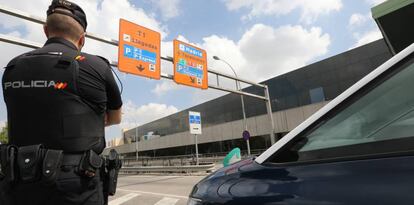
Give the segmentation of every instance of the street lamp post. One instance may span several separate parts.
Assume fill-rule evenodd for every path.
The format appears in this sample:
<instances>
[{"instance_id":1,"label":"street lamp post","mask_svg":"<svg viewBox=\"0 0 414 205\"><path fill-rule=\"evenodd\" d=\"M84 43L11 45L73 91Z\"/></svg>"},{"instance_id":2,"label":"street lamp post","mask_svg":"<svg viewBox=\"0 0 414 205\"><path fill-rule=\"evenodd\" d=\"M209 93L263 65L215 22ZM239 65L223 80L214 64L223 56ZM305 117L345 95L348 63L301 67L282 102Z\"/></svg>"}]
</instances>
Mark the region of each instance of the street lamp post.
<instances>
[{"instance_id":1,"label":"street lamp post","mask_svg":"<svg viewBox=\"0 0 414 205\"><path fill-rule=\"evenodd\" d=\"M135 130L135 139L136 143L135 141L136 156L136 160L138 163L138 138L139 140L138 133L138 127L136 127Z\"/></svg>"},{"instance_id":2,"label":"street lamp post","mask_svg":"<svg viewBox=\"0 0 414 205\"><path fill-rule=\"evenodd\" d=\"M242 108L243 118L244 130L248 131L247 130L247 125L245 109L244 100L243 95L240 95ZM235 71L233 67L226 61L222 59L221 59L217 56L213 56L214 61L215 60L219 60L223 62L228 65L234 74L237 79L238 77L238 76ZM242 89L241 86L240 81L236 80L236 90L242 91L240 90ZM251 155L250 148L250 146L249 139L246 140L247 145L247 149L249 157Z\"/></svg>"}]
</instances>

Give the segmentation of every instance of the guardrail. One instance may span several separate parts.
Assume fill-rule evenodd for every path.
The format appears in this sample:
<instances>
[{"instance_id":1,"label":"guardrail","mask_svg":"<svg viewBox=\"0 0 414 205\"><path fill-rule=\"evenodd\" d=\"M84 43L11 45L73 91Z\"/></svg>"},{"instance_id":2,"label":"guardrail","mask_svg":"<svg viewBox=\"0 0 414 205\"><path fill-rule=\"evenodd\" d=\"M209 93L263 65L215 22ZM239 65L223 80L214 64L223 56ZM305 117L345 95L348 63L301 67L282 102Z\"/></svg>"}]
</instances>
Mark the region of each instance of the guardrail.
<instances>
[{"instance_id":1,"label":"guardrail","mask_svg":"<svg viewBox=\"0 0 414 205\"><path fill-rule=\"evenodd\" d=\"M154 157L144 156L140 156L138 160L134 157L129 156L127 157L124 156L120 159L123 161L123 165L127 167L142 166L179 166L194 165L196 164L195 155L177 155L175 156L160 156ZM220 164L223 160L227 153L226 151L221 153L207 153L199 154L199 159L202 164L208 164L213 163ZM249 157L246 152L242 152L242 159L248 158L252 156L257 156L266 150L264 149L257 149L251 150L251 154Z\"/></svg>"},{"instance_id":2,"label":"guardrail","mask_svg":"<svg viewBox=\"0 0 414 205\"><path fill-rule=\"evenodd\" d=\"M140 155L139 159L159 160L179 159L182 158L191 158L195 157L195 154L188 154L184 155L164 156L154 156L156 157L148 156L144 156ZM199 153L199 157L202 158L209 158L224 157L228 154L230 150L226 151L228 152L224 152L204 153ZM265 151L267 150L267 148L265 149L252 149L251 151L251 155L259 155ZM135 152L132 152L130 156L125 156L124 155L123 160L136 160ZM247 150L241 150L242 157L243 156L247 156ZM109 147L105 149L112 149L112 147ZM142 153L140 150L140 154Z\"/></svg>"},{"instance_id":3,"label":"guardrail","mask_svg":"<svg viewBox=\"0 0 414 205\"><path fill-rule=\"evenodd\" d=\"M216 165L212 163L210 164L200 165L196 165L176 166L150 166L130 167L122 167L120 171L124 174L129 174L148 173L150 172L155 173L183 173L200 172L204 172L209 173L213 171L215 166Z\"/></svg>"}]
</instances>

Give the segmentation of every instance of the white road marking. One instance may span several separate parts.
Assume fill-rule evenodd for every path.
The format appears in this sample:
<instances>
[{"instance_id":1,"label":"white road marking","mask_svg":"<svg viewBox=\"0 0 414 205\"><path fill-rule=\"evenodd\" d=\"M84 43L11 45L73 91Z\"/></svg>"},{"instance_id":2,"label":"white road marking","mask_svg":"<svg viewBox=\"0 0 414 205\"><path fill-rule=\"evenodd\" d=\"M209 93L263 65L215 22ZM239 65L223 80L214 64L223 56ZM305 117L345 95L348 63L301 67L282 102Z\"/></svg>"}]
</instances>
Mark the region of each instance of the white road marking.
<instances>
[{"instance_id":1,"label":"white road marking","mask_svg":"<svg viewBox=\"0 0 414 205\"><path fill-rule=\"evenodd\" d=\"M198 176L196 175L192 176L184 175L186 176L180 175L182 176L178 175L174 175L160 176L156 176L140 175L124 175L120 177L118 177L122 179L123 178L152 178L156 177L163 178L172 178L170 177L179 178L200 178L205 177L204 175ZM221 166L222 168L222 165Z\"/></svg>"},{"instance_id":2,"label":"white road marking","mask_svg":"<svg viewBox=\"0 0 414 205\"><path fill-rule=\"evenodd\" d=\"M146 178L163 177L178 177L182 178L186 177L185 178L191 177L198 178L207 176L205 175L161 175L163 176L157 175L122 175L118 178ZM217 165L222 167L224 166L222 165Z\"/></svg>"},{"instance_id":3,"label":"white road marking","mask_svg":"<svg viewBox=\"0 0 414 205\"><path fill-rule=\"evenodd\" d=\"M154 178L154 176L144 175L123 175L119 176L119 178Z\"/></svg>"},{"instance_id":4,"label":"white road marking","mask_svg":"<svg viewBox=\"0 0 414 205\"><path fill-rule=\"evenodd\" d=\"M179 199L173 198L164 197L164 198L159 201L155 204L153 205L172 205L176 204Z\"/></svg>"},{"instance_id":5,"label":"white road marking","mask_svg":"<svg viewBox=\"0 0 414 205\"><path fill-rule=\"evenodd\" d=\"M158 196L169 197L185 199L187 200L189 198L186 196L175 195L169 194L159 193L151 192L139 191L135 190L123 189L117 188L117 190L129 192L143 194L157 195Z\"/></svg>"},{"instance_id":6,"label":"white road marking","mask_svg":"<svg viewBox=\"0 0 414 205\"><path fill-rule=\"evenodd\" d=\"M130 193L128 194L123 196L115 199L111 201L109 201L109 205L119 205L128 201L140 195L141 194L134 193Z\"/></svg>"}]
</instances>

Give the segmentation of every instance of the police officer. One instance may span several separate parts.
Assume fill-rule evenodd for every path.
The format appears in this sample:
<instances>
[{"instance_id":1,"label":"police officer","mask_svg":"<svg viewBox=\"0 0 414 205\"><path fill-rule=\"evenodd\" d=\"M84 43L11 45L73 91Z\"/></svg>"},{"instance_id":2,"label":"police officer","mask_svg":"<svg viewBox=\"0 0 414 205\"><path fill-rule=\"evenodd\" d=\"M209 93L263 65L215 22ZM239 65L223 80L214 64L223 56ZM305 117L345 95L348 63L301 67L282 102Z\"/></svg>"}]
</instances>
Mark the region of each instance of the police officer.
<instances>
[{"instance_id":1,"label":"police officer","mask_svg":"<svg viewBox=\"0 0 414 205\"><path fill-rule=\"evenodd\" d=\"M9 188L12 204L106 204L102 179L103 174L100 168L102 161L99 155L105 147L104 127L120 123L122 102L119 90L113 76L111 68L107 60L101 57L80 52L84 45L87 22L85 13L77 4L64 0L53 0L47 11L47 21L44 27L44 32L48 39L43 47L21 55L10 61L6 67L3 75L2 84L3 92L8 114L9 138L9 144L4 155L10 158L3 161L9 169L6 173L6 179L9 174ZM9 166L12 160L16 160L15 165Z\"/></svg>"}]
</instances>

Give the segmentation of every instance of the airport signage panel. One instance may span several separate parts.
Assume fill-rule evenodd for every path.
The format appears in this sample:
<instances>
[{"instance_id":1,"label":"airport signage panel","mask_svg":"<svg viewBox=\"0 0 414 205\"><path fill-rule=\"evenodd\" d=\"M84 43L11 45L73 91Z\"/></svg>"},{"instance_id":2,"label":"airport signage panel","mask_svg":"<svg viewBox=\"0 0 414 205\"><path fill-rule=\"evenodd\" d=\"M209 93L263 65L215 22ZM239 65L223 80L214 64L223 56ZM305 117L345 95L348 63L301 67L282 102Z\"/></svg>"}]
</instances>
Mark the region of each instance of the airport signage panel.
<instances>
[{"instance_id":1,"label":"airport signage panel","mask_svg":"<svg viewBox=\"0 0 414 205\"><path fill-rule=\"evenodd\" d=\"M205 89L209 88L208 87L207 59L207 54L205 50L196 47L178 40L174 40L174 80L176 83L198 88Z\"/></svg>"},{"instance_id":2,"label":"airport signage panel","mask_svg":"<svg viewBox=\"0 0 414 205\"><path fill-rule=\"evenodd\" d=\"M120 19L119 28L119 35L118 58L118 67L121 72L137 75L154 79L160 79L160 57L161 35L157 32L144 27L133 23L123 19Z\"/></svg>"},{"instance_id":3,"label":"airport signage panel","mask_svg":"<svg viewBox=\"0 0 414 205\"><path fill-rule=\"evenodd\" d=\"M201 114L198 112L189 111L189 122L190 132L191 134L200 135L202 134L201 118Z\"/></svg>"}]
</instances>

